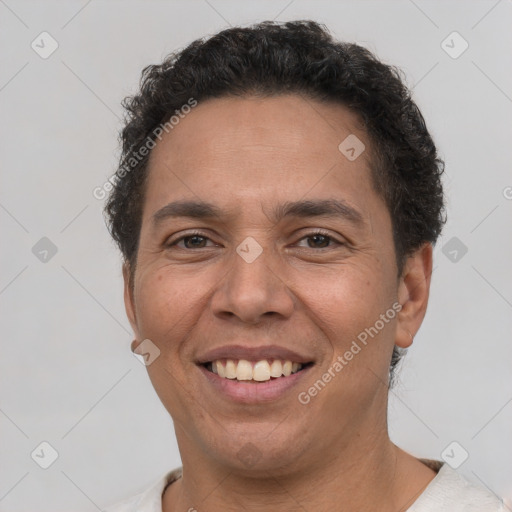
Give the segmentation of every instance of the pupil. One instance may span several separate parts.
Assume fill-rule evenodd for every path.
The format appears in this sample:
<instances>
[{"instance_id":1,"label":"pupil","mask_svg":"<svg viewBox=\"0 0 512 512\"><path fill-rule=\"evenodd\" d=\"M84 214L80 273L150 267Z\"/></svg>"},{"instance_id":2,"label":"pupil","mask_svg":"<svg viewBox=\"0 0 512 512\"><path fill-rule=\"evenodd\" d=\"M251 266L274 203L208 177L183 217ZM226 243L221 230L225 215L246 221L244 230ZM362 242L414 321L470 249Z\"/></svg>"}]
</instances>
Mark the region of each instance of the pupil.
<instances>
[{"instance_id":1,"label":"pupil","mask_svg":"<svg viewBox=\"0 0 512 512\"><path fill-rule=\"evenodd\" d=\"M317 242L319 238L322 239L324 239L324 242L329 242L328 241L328 237L327 237L324 235L315 235L311 238L316 239ZM324 244L325 247L325 243Z\"/></svg>"},{"instance_id":2,"label":"pupil","mask_svg":"<svg viewBox=\"0 0 512 512\"><path fill-rule=\"evenodd\" d=\"M194 240L203 239L203 237L195 235L196 236L187 237L186 245L188 245L188 242L190 242L190 240ZM197 244L191 244L196 247L197 247Z\"/></svg>"}]
</instances>

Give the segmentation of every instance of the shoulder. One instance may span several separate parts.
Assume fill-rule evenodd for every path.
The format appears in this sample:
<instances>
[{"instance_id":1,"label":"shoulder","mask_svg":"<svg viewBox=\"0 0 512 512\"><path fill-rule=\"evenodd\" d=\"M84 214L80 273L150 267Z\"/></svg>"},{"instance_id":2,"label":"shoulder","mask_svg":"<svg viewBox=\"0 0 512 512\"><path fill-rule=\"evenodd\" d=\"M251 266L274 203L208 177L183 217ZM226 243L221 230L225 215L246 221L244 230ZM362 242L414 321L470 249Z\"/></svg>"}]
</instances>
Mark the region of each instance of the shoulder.
<instances>
[{"instance_id":1,"label":"shoulder","mask_svg":"<svg viewBox=\"0 0 512 512\"><path fill-rule=\"evenodd\" d=\"M431 512L444 510L452 512L505 512L505 508L503 502L494 494L482 486L472 483L445 463L438 462L439 467L439 471L437 475L430 483L419 497L406 512Z\"/></svg>"},{"instance_id":2,"label":"shoulder","mask_svg":"<svg viewBox=\"0 0 512 512\"><path fill-rule=\"evenodd\" d=\"M182 468L180 467L165 474L152 484L145 490L107 508L103 512L162 512L162 495L166 487L176 480L181 477L182 472Z\"/></svg>"}]
</instances>

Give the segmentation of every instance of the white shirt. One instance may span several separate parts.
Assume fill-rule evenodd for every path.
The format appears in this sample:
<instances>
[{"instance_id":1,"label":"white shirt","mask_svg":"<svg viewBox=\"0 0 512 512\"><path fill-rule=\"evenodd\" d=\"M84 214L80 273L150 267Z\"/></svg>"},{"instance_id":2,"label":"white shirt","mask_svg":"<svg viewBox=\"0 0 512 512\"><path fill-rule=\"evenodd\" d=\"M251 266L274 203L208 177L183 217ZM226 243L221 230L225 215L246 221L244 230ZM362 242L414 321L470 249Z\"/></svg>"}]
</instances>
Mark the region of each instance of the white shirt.
<instances>
[{"instance_id":1,"label":"white shirt","mask_svg":"<svg viewBox=\"0 0 512 512\"><path fill-rule=\"evenodd\" d=\"M483 487L472 483L446 464L439 461L419 459L438 472L437 476L432 480L421 494L406 512L505 512L505 506L499 498ZM177 468L160 478L145 491L106 509L106 512L162 512L162 496L165 488L180 477L182 473L182 468Z\"/></svg>"}]
</instances>

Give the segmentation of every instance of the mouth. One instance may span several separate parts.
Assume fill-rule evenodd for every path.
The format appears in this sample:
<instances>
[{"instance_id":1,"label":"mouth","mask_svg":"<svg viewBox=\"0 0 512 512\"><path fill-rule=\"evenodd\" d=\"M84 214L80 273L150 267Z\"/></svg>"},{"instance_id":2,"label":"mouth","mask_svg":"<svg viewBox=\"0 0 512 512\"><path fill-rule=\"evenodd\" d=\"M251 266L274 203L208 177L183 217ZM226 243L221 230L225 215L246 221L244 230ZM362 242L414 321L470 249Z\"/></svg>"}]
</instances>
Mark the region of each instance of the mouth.
<instances>
[{"instance_id":1,"label":"mouth","mask_svg":"<svg viewBox=\"0 0 512 512\"><path fill-rule=\"evenodd\" d=\"M213 403L219 400L244 404L267 404L285 399L294 388L305 385L307 375L316 362L311 355L301 354L292 350L276 345L245 346L241 345L227 345L210 350L196 358L196 366L204 377L200 382L204 385L204 393L209 396Z\"/></svg>"},{"instance_id":2,"label":"mouth","mask_svg":"<svg viewBox=\"0 0 512 512\"><path fill-rule=\"evenodd\" d=\"M208 372L215 374L222 379L227 379L233 381L258 384L285 378L303 371L314 363L312 362L301 363L296 361L276 359L264 359L256 361L250 361L246 359L218 359L201 364Z\"/></svg>"},{"instance_id":3,"label":"mouth","mask_svg":"<svg viewBox=\"0 0 512 512\"><path fill-rule=\"evenodd\" d=\"M301 363L289 360L266 360L251 361L247 359L218 359L197 365L204 377L205 394L213 393L211 397L212 403L216 403L217 399L229 401L227 402L249 405L260 405L287 400L290 404L296 401L289 401L289 394L295 389L305 387L306 376L315 363L311 362Z\"/></svg>"}]
</instances>

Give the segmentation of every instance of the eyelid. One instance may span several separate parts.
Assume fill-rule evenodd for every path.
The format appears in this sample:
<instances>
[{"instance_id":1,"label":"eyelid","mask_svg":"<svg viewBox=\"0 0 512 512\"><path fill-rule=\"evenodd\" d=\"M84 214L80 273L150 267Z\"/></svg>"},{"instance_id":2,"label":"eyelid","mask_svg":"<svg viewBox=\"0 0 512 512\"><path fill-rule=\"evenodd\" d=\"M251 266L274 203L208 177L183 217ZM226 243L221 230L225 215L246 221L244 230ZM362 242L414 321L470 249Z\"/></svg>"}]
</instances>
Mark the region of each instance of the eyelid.
<instances>
[{"instance_id":1,"label":"eyelid","mask_svg":"<svg viewBox=\"0 0 512 512\"><path fill-rule=\"evenodd\" d=\"M329 231L322 228L303 228L311 230L305 233L299 238L298 242L316 235L320 235L328 237L332 242L341 246L347 243L336 238ZM171 242L165 242L165 247L172 247L186 238L197 236L201 237L213 242L210 236L203 232L198 230L194 230L190 232L183 233L177 238ZM328 249L329 247L319 249Z\"/></svg>"},{"instance_id":2,"label":"eyelid","mask_svg":"<svg viewBox=\"0 0 512 512\"><path fill-rule=\"evenodd\" d=\"M321 235L326 237L339 246L346 245L346 242L341 240L335 236L329 231L325 229L321 228L305 228L311 230L308 231L300 237L298 241L301 241L308 238L312 237L316 235ZM324 248L315 249L318 251L319 250L332 248L334 247L328 247ZM315 248L308 248L311 249Z\"/></svg>"},{"instance_id":3,"label":"eyelid","mask_svg":"<svg viewBox=\"0 0 512 512\"><path fill-rule=\"evenodd\" d=\"M165 246L168 247L176 245L179 242L186 238L197 236L207 239L211 241L211 237L209 236L205 233L197 230L193 230L193 231L183 233L177 238L171 241L169 240L173 237L169 237L164 243Z\"/></svg>"}]
</instances>

